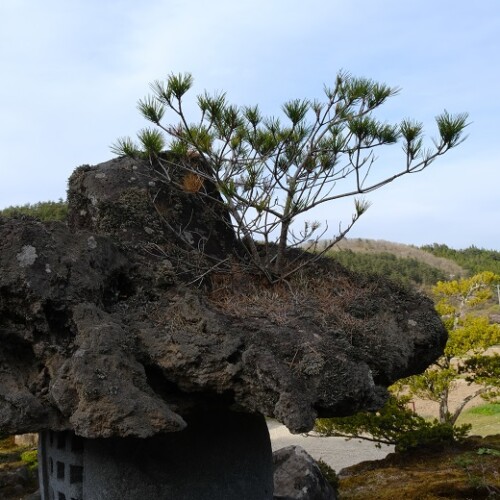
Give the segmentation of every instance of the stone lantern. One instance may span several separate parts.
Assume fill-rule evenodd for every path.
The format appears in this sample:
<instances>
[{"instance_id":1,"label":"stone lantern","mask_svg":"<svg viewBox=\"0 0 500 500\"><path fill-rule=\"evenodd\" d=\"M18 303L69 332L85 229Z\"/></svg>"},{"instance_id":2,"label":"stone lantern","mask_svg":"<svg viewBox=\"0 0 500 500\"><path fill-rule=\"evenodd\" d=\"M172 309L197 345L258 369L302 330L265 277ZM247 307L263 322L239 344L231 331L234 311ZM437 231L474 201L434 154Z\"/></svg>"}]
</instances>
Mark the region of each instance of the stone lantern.
<instances>
[{"instance_id":1,"label":"stone lantern","mask_svg":"<svg viewBox=\"0 0 500 500\"><path fill-rule=\"evenodd\" d=\"M41 493L43 500L135 500L139 499L234 500L272 500L272 453L265 418L274 417L296 433L311 431L317 417L342 416L382 407L387 395L386 388L396 380L421 371L441 355L447 334L429 299L384 280L355 275L327 258L317 262L297 280L269 286L238 261L238 241L228 226L227 216L217 203L212 206L191 190L183 191L168 185L145 161L118 159L95 166L78 167L70 179L68 195L69 222L42 222L28 217L0 219L0 435L40 432L39 451ZM308 253L294 252L293 259L308 259Z\"/></svg>"}]
</instances>

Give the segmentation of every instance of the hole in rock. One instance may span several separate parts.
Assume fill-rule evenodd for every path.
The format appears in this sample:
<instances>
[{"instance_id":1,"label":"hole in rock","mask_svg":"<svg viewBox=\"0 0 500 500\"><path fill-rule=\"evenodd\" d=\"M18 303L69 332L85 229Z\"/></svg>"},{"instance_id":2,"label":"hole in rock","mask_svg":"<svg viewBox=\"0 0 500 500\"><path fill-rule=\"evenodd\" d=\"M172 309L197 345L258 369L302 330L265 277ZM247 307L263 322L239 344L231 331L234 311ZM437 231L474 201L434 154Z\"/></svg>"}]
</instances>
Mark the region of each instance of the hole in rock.
<instances>
[{"instance_id":1,"label":"hole in rock","mask_svg":"<svg viewBox=\"0 0 500 500\"><path fill-rule=\"evenodd\" d=\"M57 304L51 301L47 301L44 305L44 311L47 323L51 333L56 335L58 337L68 337L73 336L71 315L64 305Z\"/></svg>"},{"instance_id":2,"label":"hole in rock","mask_svg":"<svg viewBox=\"0 0 500 500\"><path fill-rule=\"evenodd\" d=\"M108 279L104 286L103 295L103 302L106 307L110 307L118 302L123 301L135 294L135 286L127 275L123 273L113 273Z\"/></svg>"}]
</instances>

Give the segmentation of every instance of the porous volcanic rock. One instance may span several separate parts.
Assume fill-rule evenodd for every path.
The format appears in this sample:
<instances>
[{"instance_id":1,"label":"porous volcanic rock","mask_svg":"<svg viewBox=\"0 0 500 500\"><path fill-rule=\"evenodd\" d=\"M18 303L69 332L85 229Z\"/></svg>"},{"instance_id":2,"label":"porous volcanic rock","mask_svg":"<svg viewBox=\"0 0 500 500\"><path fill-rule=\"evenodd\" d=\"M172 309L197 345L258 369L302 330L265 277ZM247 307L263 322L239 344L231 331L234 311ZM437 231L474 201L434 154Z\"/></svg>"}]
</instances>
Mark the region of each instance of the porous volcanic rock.
<instances>
[{"instance_id":1,"label":"porous volcanic rock","mask_svg":"<svg viewBox=\"0 0 500 500\"><path fill-rule=\"evenodd\" d=\"M274 500L337 500L338 496L336 491L323 476L317 463L304 449L299 446L289 446L273 452L273 458Z\"/></svg>"},{"instance_id":2,"label":"porous volcanic rock","mask_svg":"<svg viewBox=\"0 0 500 500\"><path fill-rule=\"evenodd\" d=\"M447 334L429 299L379 278L371 279L350 273L328 258L317 262L283 283L272 286L247 271L236 256L238 245L218 204L200 198L191 190L168 185L143 161L118 159L92 167L79 167L70 179L68 196L70 212L68 224L57 222L44 223L28 217L0 219L0 434L70 429L85 437L135 436L142 437L184 429L188 414L223 409L263 414L283 422L293 433L309 431L316 417L344 416L362 409L377 409L386 401L386 387L399 378L421 371L442 353ZM311 255L295 252L293 259L309 259ZM174 184L182 186L183 178L174 178Z\"/></svg>"}]
</instances>

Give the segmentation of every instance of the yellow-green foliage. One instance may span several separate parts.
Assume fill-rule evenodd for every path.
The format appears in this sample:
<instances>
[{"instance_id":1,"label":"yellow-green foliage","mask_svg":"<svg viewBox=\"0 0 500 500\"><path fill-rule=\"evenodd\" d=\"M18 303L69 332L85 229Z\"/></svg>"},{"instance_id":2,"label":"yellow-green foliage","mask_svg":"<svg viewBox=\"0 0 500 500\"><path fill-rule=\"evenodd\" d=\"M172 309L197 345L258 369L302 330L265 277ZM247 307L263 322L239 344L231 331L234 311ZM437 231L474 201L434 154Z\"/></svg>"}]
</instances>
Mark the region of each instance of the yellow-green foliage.
<instances>
[{"instance_id":1,"label":"yellow-green foliage","mask_svg":"<svg viewBox=\"0 0 500 500\"><path fill-rule=\"evenodd\" d=\"M496 284L500 284L500 276L492 272L486 271L477 274L469 278L462 278L458 280L446 281L439 281L432 290L436 300L436 310L443 316L451 316L454 320L462 317L468 309L474 308L490 299L492 295L492 286Z\"/></svg>"},{"instance_id":2,"label":"yellow-green foliage","mask_svg":"<svg viewBox=\"0 0 500 500\"><path fill-rule=\"evenodd\" d=\"M488 318L484 317L479 317L471 315L467 315L463 319L458 321L457 326L449 334L449 339L445 349L445 356L460 357L469 356L474 353L481 353L493 345L500 344L500 325L496 324L490 324Z\"/></svg>"},{"instance_id":3,"label":"yellow-green foliage","mask_svg":"<svg viewBox=\"0 0 500 500\"><path fill-rule=\"evenodd\" d=\"M21 460L27 465L30 470L35 470L38 466L38 454L36 449L34 450L29 450L22 453L21 454Z\"/></svg>"},{"instance_id":4,"label":"yellow-green foliage","mask_svg":"<svg viewBox=\"0 0 500 500\"><path fill-rule=\"evenodd\" d=\"M498 358L482 355L488 348L500 343L500 324L490 324L488 318L474 315L472 311L490 298L492 293L492 285L500 282L500 276L490 272L483 272L469 278L438 283L433 289L437 302L436 309L441 313L449 335L443 356L423 373L398 382L399 387L406 386L412 394L422 398L438 402L440 406L440 421L454 424L465 405L471 399L471 395L460 402L451 415L448 406L449 393L458 379L464 378L468 381L483 384L474 394L493 397L497 395L498 382L495 384L495 376L491 375L492 368ZM474 366L467 366L474 360Z\"/></svg>"},{"instance_id":5,"label":"yellow-green foliage","mask_svg":"<svg viewBox=\"0 0 500 500\"><path fill-rule=\"evenodd\" d=\"M0 216L11 217L26 215L34 217L43 221L55 221L53 220L63 221L67 219L68 207L66 202L60 199L59 201L53 201L39 202L32 204L28 204L17 206L10 206L0 211Z\"/></svg>"},{"instance_id":6,"label":"yellow-green foliage","mask_svg":"<svg viewBox=\"0 0 500 500\"><path fill-rule=\"evenodd\" d=\"M436 300L436 309L442 316L448 329L449 337L444 354L447 358L468 356L483 352L489 347L500 343L500 326L496 324L490 324L488 318L474 315L470 311L490 299L492 295L492 286L500 282L500 276L490 272L483 272L468 278L439 283L432 289Z\"/></svg>"}]
</instances>

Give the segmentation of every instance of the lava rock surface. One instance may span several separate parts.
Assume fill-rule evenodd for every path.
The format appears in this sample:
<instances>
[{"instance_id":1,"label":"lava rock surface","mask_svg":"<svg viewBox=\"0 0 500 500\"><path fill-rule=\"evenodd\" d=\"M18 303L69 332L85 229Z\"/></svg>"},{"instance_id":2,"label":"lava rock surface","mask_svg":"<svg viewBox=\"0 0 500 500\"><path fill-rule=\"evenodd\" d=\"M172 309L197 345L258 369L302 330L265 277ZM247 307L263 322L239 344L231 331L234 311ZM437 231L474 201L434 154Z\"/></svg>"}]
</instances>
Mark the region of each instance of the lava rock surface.
<instances>
[{"instance_id":1,"label":"lava rock surface","mask_svg":"<svg viewBox=\"0 0 500 500\"><path fill-rule=\"evenodd\" d=\"M247 269L235 255L238 244L219 205L168 184L144 161L118 159L95 166L78 167L70 179L68 197L70 214L67 223L39 221L28 217L0 218L0 435L70 429L87 438L126 436L145 437L184 429L186 415L219 409L258 413L277 419L295 433L310 431L316 417L343 416L365 409L375 410L385 403L387 386L396 380L421 371L441 355L448 336L429 299L384 280L364 277L347 271L330 259L319 260L282 284L270 285ZM294 252L294 259L311 259L310 254Z\"/></svg>"}]
</instances>

